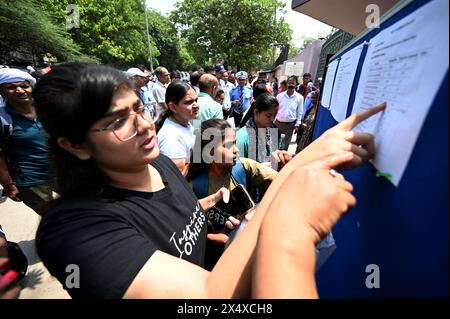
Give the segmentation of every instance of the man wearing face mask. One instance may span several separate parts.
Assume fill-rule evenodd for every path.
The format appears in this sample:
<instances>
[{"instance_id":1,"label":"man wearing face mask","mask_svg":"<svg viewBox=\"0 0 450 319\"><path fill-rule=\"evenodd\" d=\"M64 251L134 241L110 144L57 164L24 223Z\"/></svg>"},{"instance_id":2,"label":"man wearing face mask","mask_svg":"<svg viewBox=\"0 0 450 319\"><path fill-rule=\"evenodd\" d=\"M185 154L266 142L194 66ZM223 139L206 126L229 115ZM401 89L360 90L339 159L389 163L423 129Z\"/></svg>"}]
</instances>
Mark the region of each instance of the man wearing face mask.
<instances>
[{"instance_id":1,"label":"man wearing face mask","mask_svg":"<svg viewBox=\"0 0 450 319\"><path fill-rule=\"evenodd\" d=\"M287 91L281 93L276 96L279 103L279 107L275 123L280 131L280 135L284 133L285 137L280 149L287 151L294 132L296 134L301 123L304 101L303 96L296 92L295 89L297 85L297 79L294 75L288 78L287 87Z\"/></svg>"}]
</instances>

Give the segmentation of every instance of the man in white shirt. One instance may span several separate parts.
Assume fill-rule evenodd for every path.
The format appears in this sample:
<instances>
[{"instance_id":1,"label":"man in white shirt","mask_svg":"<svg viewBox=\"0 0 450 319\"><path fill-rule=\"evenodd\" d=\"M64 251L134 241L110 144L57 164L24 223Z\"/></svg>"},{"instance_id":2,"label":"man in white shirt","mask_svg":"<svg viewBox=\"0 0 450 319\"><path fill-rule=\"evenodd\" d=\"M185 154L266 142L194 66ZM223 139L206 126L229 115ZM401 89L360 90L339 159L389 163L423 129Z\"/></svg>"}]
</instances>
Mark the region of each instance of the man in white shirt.
<instances>
[{"instance_id":1,"label":"man in white shirt","mask_svg":"<svg viewBox=\"0 0 450 319\"><path fill-rule=\"evenodd\" d=\"M225 70L221 70L220 73L222 77L219 84L219 89L222 89L224 92L224 101L223 103L224 119L226 114L227 116L229 112L231 107L230 93L235 87L232 83L228 82L228 72Z\"/></svg>"},{"instance_id":2,"label":"man in white shirt","mask_svg":"<svg viewBox=\"0 0 450 319\"><path fill-rule=\"evenodd\" d=\"M275 123L280 131L280 133L285 135L283 143L281 146L281 150L288 150L293 133L296 134L300 125L303 112L303 107L304 101L303 96L296 92L295 89L297 85L297 78L293 76L288 78L287 87L287 91L281 93L276 96L279 103L279 107Z\"/></svg>"},{"instance_id":3,"label":"man in white shirt","mask_svg":"<svg viewBox=\"0 0 450 319\"><path fill-rule=\"evenodd\" d=\"M156 82L153 87L153 96L157 103L156 110L156 118L158 118L164 111L168 109L168 108L165 102L165 95L167 87L170 82L170 74L165 67L160 66L155 69L155 74L157 78Z\"/></svg>"}]
</instances>

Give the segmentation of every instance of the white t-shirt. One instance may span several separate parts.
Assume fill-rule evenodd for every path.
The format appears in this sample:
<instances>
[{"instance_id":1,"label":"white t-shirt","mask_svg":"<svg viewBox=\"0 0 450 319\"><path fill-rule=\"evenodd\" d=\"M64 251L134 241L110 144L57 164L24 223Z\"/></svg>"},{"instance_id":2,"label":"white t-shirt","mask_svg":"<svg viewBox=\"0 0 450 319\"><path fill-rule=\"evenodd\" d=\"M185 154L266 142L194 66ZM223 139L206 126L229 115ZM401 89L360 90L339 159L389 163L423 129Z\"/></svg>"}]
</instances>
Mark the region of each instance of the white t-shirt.
<instances>
[{"instance_id":1,"label":"white t-shirt","mask_svg":"<svg viewBox=\"0 0 450 319\"><path fill-rule=\"evenodd\" d=\"M195 141L194 129L190 122L188 127L183 126L173 121L169 118L167 118L164 123L157 135L158 142L158 146L162 154L163 154L172 159L180 159L185 158L187 163L189 162L191 154Z\"/></svg>"},{"instance_id":2,"label":"white t-shirt","mask_svg":"<svg viewBox=\"0 0 450 319\"><path fill-rule=\"evenodd\" d=\"M163 84L162 84L158 79L154 85L153 84L152 91L154 98L158 104L157 103L156 110L156 119L165 109L161 107L160 103L165 103L165 95L167 87L167 86Z\"/></svg>"}]
</instances>

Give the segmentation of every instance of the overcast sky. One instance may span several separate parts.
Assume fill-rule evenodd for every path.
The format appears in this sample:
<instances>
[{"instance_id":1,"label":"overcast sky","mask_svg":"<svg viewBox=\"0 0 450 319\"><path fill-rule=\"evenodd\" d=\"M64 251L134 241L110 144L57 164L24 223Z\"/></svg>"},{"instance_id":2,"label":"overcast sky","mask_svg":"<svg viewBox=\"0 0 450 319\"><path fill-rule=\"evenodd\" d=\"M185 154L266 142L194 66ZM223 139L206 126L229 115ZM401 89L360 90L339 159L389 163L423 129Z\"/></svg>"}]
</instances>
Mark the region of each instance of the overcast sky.
<instances>
[{"instance_id":1,"label":"overcast sky","mask_svg":"<svg viewBox=\"0 0 450 319\"><path fill-rule=\"evenodd\" d=\"M296 12L291 9L291 0L281 0L287 4L285 8L287 12L285 15L285 20L290 26L293 31L293 39L296 46L300 46L301 43L300 40L303 37L317 37L318 33L321 33L322 36L325 36L331 31L332 27L317 20L311 18L303 14ZM157 10L164 14L168 14L170 12L175 9L174 4L179 0L146 0L148 6Z\"/></svg>"}]
</instances>

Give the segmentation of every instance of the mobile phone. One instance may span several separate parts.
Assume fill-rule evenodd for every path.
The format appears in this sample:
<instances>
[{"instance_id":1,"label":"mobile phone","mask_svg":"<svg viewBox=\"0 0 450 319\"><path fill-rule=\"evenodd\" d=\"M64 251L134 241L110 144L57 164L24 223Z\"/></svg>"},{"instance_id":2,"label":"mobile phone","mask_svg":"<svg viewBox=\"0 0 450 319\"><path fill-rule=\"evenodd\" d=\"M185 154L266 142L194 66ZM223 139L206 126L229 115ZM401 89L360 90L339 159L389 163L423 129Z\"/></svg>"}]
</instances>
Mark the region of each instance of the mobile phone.
<instances>
[{"instance_id":1,"label":"mobile phone","mask_svg":"<svg viewBox=\"0 0 450 319\"><path fill-rule=\"evenodd\" d=\"M225 223L231 215L241 221L247 211L255 206L255 204L251 197L243 185L239 184L230 192L230 198L228 203L226 203L222 200L221 200L208 210L207 214L208 220L209 231L214 233L227 232L227 229Z\"/></svg>"}]
</instances>

